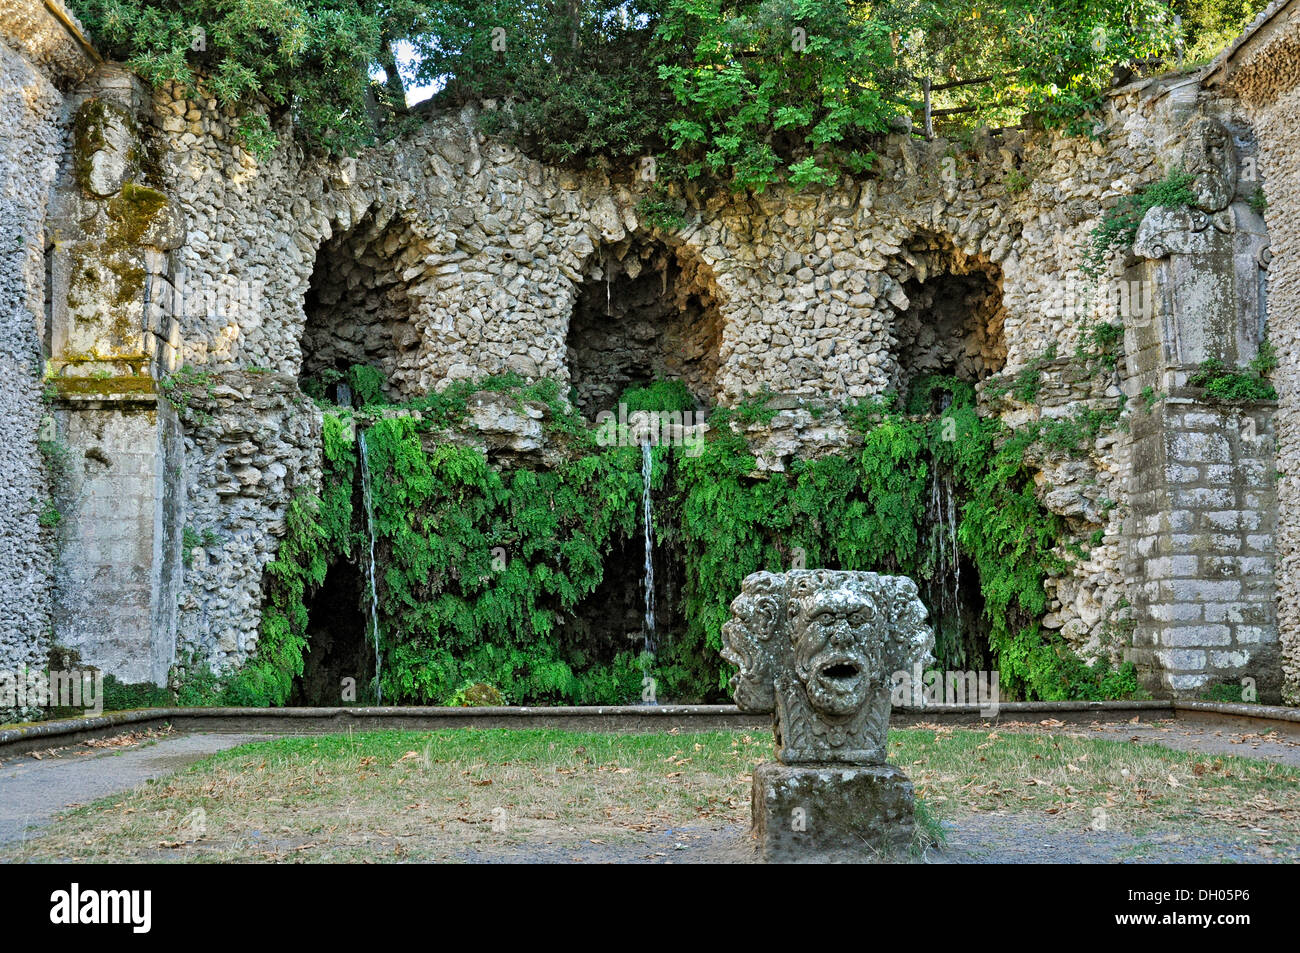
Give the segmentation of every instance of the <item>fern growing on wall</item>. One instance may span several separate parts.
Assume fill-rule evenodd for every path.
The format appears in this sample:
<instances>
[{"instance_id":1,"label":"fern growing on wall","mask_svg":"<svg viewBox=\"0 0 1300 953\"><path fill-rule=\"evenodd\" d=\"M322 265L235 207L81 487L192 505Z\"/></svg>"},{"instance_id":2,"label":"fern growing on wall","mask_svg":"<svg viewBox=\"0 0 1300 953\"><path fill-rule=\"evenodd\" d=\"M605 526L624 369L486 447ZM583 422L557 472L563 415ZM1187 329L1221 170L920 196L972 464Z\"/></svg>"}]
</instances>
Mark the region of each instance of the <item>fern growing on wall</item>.
<instances>
[{"instance_id":1,"label":"fern growing on wall","mask_svg":"<svg viewBox=\"0 0 1300 953\"><path fill-rule=\"evenodd\" d=\"M293 501L279 552L267 570L261 640L254 660L228 680L223 700L244 704L284 704L302 670L308 635L308 600L334 560L363 560L364 514L355 502L359 478L355 425L365 426L372 489L384 698L407 703L451 703L468 684L487 684L512 703L624 703L640 697L644 660L612 646L601 659L567 642L562 623L601 585L610 549L640 532L641 458L636 446L597 446L588 427L558 398L558 384L497 377L419 399L402 409L325 410L323 493ZM742 427L771 417L766 394L712 415L710 435L695 455L660 446L652 451L658 534L685 562L684 629L669 637L652 663L660 697L725 701L729 670L720 657L720 632L741 581L750 572L808 566L901 573L924 579L936 570L923 539L928 482L934 466L951 473L961 499L957 544L978 571L991 652L1008 697L1052 699L1118 697L1138 690L1133 670L1085 665L1058 634L1038 625L1046 607L1045 578L1068 567L1064 525L1038 502L1025 454L1039 440L1068 441L1044 424L1010 431L998 419L977 414L972 388L949 378L917 382L912 393L949 395L943 415L905 413L884 399L845 409L862 440L857 449L792 461L788 473L759 474ZM442 428L465 417L470 392L484 387L549 404L551 438L565 447L564 462L552 470L497 470L480 450L446 441ZM687 398L672 388L655 385L624 397L639 408L673 407ZM1090 441L1096 433L1082 426L1070 430L1069 440Z\"/></svg>"}]
</instances>

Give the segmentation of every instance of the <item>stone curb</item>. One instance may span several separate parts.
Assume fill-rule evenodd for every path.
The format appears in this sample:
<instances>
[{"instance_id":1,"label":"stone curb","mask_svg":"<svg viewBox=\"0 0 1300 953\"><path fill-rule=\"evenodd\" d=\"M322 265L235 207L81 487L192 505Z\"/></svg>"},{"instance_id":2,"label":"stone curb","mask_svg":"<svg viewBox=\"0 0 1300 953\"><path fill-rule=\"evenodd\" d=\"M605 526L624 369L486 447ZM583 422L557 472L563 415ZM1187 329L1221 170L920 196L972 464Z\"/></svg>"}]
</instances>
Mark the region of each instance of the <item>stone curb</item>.
<instances>
[{"instance_id":1,"label":"stone curb","mask_svg":"<svg viewBox=\"0 0 1300 953\"><path fill-rule=\"evenodd\" d=\"M771 723L770 715L746 713L731 705L667 705L659 706L588 706L449 708L438 707L242 708L235 707L146 709L38 723L0 730L0 758L45 748L68 745L130 729L154 727L169 723L178 729L223 732L327 733L349 728L427 730L457 727L489 728L526 727L578 730L703 730L737 728L767 729ZM997 714L984 715L980 705L939 705L922 708L902 707L894 709L894 720L990 721L1032 716L1064 715L1073 720L1096 715L1110 720L1159 713L1239 719L1249 723L1300 725L1300 709L1232 703L1153 701L1012 702L999 704Z\"/></svg>"}]
</instances>

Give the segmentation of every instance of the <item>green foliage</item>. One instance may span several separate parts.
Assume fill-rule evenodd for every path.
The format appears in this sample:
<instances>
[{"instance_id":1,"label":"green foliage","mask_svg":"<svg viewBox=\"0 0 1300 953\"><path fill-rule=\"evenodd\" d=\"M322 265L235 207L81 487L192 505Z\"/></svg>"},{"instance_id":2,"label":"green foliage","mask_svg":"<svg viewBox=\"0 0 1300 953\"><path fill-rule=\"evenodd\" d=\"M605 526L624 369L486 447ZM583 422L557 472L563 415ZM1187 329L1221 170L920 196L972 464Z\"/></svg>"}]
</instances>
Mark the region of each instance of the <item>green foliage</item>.
<instances>
[{"instance_id":1,"label":"green foliage","mask_svg":"<svg viewBox=\"0 0 1300 953\"><path fill-rule=\"evenodd\" d=\"M1257 698L1253 702L1247 700L1244 687L1239 683L1228 682L1211 686L1201 692L1200 700L1204 701L1224 703L1258 703Z\"/></svg>"},{"instance_id":2,"label":"green foliage","mask_svg":"<svg viewBox=\"0 0 1300 953\"><path fill-rule=\"evenodd\" d=\"M640 411L682 411L693 410L696 404L695 399L685 384L677 380L671 381L655 381L645 387L635 387L627 389L619 398L619 403L626 405L629 413Z\"/></svg>"},{"instance_id":3,"label":"green foliage","mask_svg":"<svg viewBox=\"0 0 1300 953\"><path fill-rule=\"evenodd\" d=\"M1107 212L1091 232L1088 254L1083 271L1092 278L1100 275L1108 258L1114 251L1131 247L1143 218L1150 209L1156 207L1180 207L1194 204L1195 197L1190 188L1193 177L1179 168L1170 170L1166 177L1123 198Z\"/></svg>"},{"instance_id":4,"label":"green foliage","mask_svg":"<svg viewBox=\"0 0 1300 953\"><path fill-rule=\"evenodd\" d=\"M350 367L347 376L353 395L355 405L361 407L373 404L381 404L386 402L384 391L387 384L385 376L379 369L366 365L357 364Z\"/></svg>"},{"instance_id":5,"label":"green foliage","mask_svg":"<svg viewBox=\"0 0 1300 953\"><path fill-rule=\"evenodd\" d=\"M1060 552L1065 526L1038 503L1026 456L1035 441L1062 448L1091 439L1114 419L1101 410L1015 432L977 413L971 385L944 376L919 379L909 395L909 416L878 400L849 409L862 437L860 450L792 461L789 472L758 476L740 428L775 414L766 391L714 415L697 456L654 447L652 456L658 538L684 559L684 631L672 633L652 662L592 641L568 621L600 584L610 549L639 532L640 454L635 447L597 447L589 429L566 408L553 381L526 385L512 374L456 385L407 405L421 415L386 415L365 429L377 550L383 695L398 702L464 704L484 684L516 702L617 703L638 699L644 675L654 673L660 698L723 699L728 673L719 656L721 626L746 574L800 565L899 572L926 580L937 570L923 535L930 474L938 467L951 474L961 502L958 545L979 571L991 648L1008 695L1052 699L1105 697L1137 689L1131 674L1083 664L1057 634L1037 625L1046 608L1045 577L1068 565ZM362 560L366 535L350 412L325 414L325 481L321 499L299 497L289 509L287 535L267 572L262 634L255 660L226 682L218 697L228 704L282 704L301 669L307 629L307 599L336 559ZM485 388L549 404L551 436L568 448L563 464L549 471L495 470L480 451L441 441L441 429L463 419L470 395ZM694 406L690 392L678 382L657 382L622 395L633 410L677 410Z\"/></svg>"},{"instance_id":6,"label":"green foliage","mask_svg":"<svg viewBox=\"0 0 1300 953\"><path fill-rule=\"evenodd\" d=\"M934 572L921 541L930 468L940 466L953 472L962 500L958 542L978 570L993 654L1008 694L1045 699L1117 697L1137 688L1132 672L1116 674L1103 665L1087 667L1057 635L1035 622L1046 610L1045 577L1067 566L1056 550L1066 528L1038 502L1024 454L1038 434L1018 435L976 413L968 386L941 377L919 382L910 398L926 408L937 391L952 392L953 400L942 418L902 416L877 406L857 419L865 424L862 451L855 457L829 456L810 461L795 460L790 473L753 478L755 462L741 439L717 428L699 457L676 460L681 528L687 574L686 601L687 630L678 649L700 662L691 687L702 688L707 673L721 689L729 673L715 660L730 602L749 572L790 569L797 555L807 566L897 572L927 579Z\"/></svg>"},{"instance_id":7,"label":"green foliage","mask_svg":"<svg viewBox=\"0 0 1300 953\"><path fill-rule=\"evenodd\" d=\"M449 105L496 100L497 107L480 115L486 132L503 135L546 162L587 166L597 159L622 159L658 151L665 96L653 80L655 62L677 55L656 40L653 24L664 0L579 0L542 4L509 0L445 0L427 7L428 32L413 39L419 59L417 74L421 82L447 81L439 100Z\"/></svg>"},{"instance_id":8,"label":"green foliage","mask_svg":"<svg viewBox=\"0 0 1300 953\"><path fill-rule=\"evenodd\" d=\"M879 137L900 117L918 113L922 77L935 81L934 106L953 123L1011 125L1029 112L1047 124L1085 132L1115 72L1169 63L1180 33L1160 0L1132 0L1119 6L1098 0L974 0L895 0L882 4L821 0L438 0L74 0L73 7L106 54L121 59L151 82L179 81L242 111L237 135L251 151L264 155L276 143L271 120L287 112L307 141L338 154L412 128L404 103L405 81L436 87L442 104L487 103L479 118L487 132L503 135L549 163L590 165L657 154L666 177L709 180L759 191L782 179L796 186L823 186L870 168ZM1262 0L1179 0L1192 57L1234 32ZM403 41L413 54L401 76L394 50ZM384 83L370 80L371 70L383 70Z\"/></svg>"},{"instance_id":9,"label":"green foliage","mask_svg":"<svg viewBox=\"0 0 1300 953\"><path fill-rule=\"evenodd\" d=\"M1237 38L1245 27L1267 4L1268 0L1176 0L1172 7L1182 18L1185 29L1185 59L1189 64L1208 61L1230 42Z\"/></svg>"},{"instance_id":10,"label":"green foliage","mask_svg":"<svg viewBox=\"0 0 1300 953\"><path fill-rule=\"evenodd\" d=\"M1037 398L1039 389L1042 383L1042 371L1045 366L1057 359L1057 347L1054 341L1043 354L1032 359L1016 374L1009 378L992 378L986 386L985 394L992 398L1010 395L1016 400L1022 403L1033 403Z\"/></svg>"},{"instance_id":11,"label":"green foliage","mask_svg":"<svg viewBox=\"0 0 1300 953\"><path fill-rule=\"evenodd\" d=\"M540 701L608 702L629 697L593 697L599 685L610 687L609 670L621 668L624 677L612 680L627 688L632 666L617 657L593 664L591 674L580 671L580 647L566 644L557 624L558 615L572 611L602 581L603 558L615 538L634 531L640 492L639 457L634 448L614 448L577 457L551 472L494 471L479 451L440 443L425 451L415 420L399 417L376 422L366 433L373 487L374 528L380 542L380 603L385 637L384 696L426 702L441 702L469 679L497 685L508 697Z\"/></svg>"},{"instance_id":12,"label":"green foliage","mask_svg":"<svg viewBox=\"0 0 1300 953\"><path fill-rule=\"evenodd\" d=\"M648 196L640 200L636 208L637 214L644 223L653 228L658 228L664 231L674 232L686 227L688 221L676 204L665 198L653 198Z\"/></svg>"},{"instance_id":13,"label":"green foliage","mask_svg":"<svg viewBox=\"0 0 1300 953\"><path fill-rule=\"evenodd\" d=\"M183 707L209 707L218 705L223 703L220 679L213 673L206 660L190 652L180 654L172 670L177 705Z\"/></svg>"},{"instance_id":14,"label":"green foliage","mask_svg":"<svg viewBox=\"0 0 1300 953\"><path fill-rule=\"evenodd\" d=\"M954 377L942 375L923 375L914 380L908 390L906 405L906 411L910 414L920 414L933 413L948 407L964 407L973 406L975 402L975 394L973 386Z\"/></svg>"},{"instance_id":15,"label":"green foliage","mask_svg":"<svg viewBox=\"0 0 1300 953\"><path fill-rule=\"evenodd\" d=\"M1256 357L1251 360L1248 365L1252 371L1261 376L1271 373L1278 365L1278 359L1275 346L1265 338L1259 344Z\"/></svg>"},{"instance_id":16,"label":"green foliage","mask_svg":"<svg viewBox=\"0 0 1300 953\"><path fill-rule=\"evenodd\" d=\"M1267 356L1263 345L1258 355L1245 370L1230 369L1218 358L1207 359L1199 365L1197 373L1188 379L1189 386L1204 388L1206 400L1214 403L1233 404L1277 399L1277 390L1263 375L1274 366L1271 348Z\"/></svg>"},{"instance_id":17,"label":"green foliage","mask_svg":"<svg viewBox=\"0 0 1300 953\"><path fill-rule=\"evenodd\" d=\"M657 35L671 50L687 50L687 58L675 53L657 65L657 73L675 103L665 122L665 134L686 178L705 178L728 183L733 189L763 191L769 184L786 177L796 186L831 184L850 160L858 167L901 108L880 75L893 64L888 24L868 16L865 6L822 0L739 0L667 0Z\"/></svg>"},{"instance_id":18,"label":"green foliage","mask_svg":"<svg viewBox=\"0 0 1300 953\"><path fill-rule=\"evenodd\" d=\"M187 525L182 528L182 557L183 563L187 568L191 566L193 561L193 550L200 547L207 548L218 542L218 537L211 530L206 528L200 533Z\"/></svg>"},{"instance_id":19,"label":"green foliage","mask_svg":"<svg viewBox=\"0 0 1300 953\"><path fill-rule=\"evenodd\" d=\"M274 144L274 134L257 107L264 102L277 112L289 112L308 141L334 152L349 151L374 140L374 120L379 104L401 108L404 104L391 102L382 87L373 88L367 73L372 66L391 62L391 42L422 28L425 4L409 0L103 0L74 0L73 8L106 55L124 60L131 69L155 84L173 80L215 97L222 105L237 106L244 114L239 133L251 150L265 152Z\"/></svg>"},{"instance_id":20,"label":"green foliage","mask_svg":"<svg viewBox=\"0 0 1300 953\"><path fill-rule=\"evenodd\" d=\"M1004 186L1009 194L1014 195L1018 194L1026 190L1032 184L1032 179L1024 172L1018 168L1013 168L1004 175L1003 182Z\"/></svg>"},{"instance_id":21,"label":"green foliage","mask_svg":"<svg viewBox=\"0 0 1300 953\"><path fill-rule=\"evenodd\" d=\"M1103 323L1086 327L1075 355L1077 361L1086 366L1091 363L1098 362L1108 370L1115 368L1124 337L1124 327L1122 323Z\"/></svg>"},{"instance_id":22,"label":"green foliage","mask_svg":"<svg viewBox=\"0 0 1300 953\"><path fill-rule=\"evenodd\" d=\"M165 377L158 384L166 400L183 416L189 416L197 423L201 424L210 421L212 415L193 406L197 398L212 399L215 385L211 372L201 371L189 365L184 365L181 369Z\"/></svg>"},{"instance_id":23,"label":"green foliage","mask_svg":"<svg viewBox=\"0 0 1300 953\"><path fill-rule=\"evenodd\" d=\"M270 155L278 144L278 138L266 116L260 113L250 112L242 116L236 129L236 135L240 144L247 150L259 159L264 159Z\"/></svg>"},{"instance_id":24,"label":"green foliage","mask_svg":"<svg viewBox=\"0 0 1300 953\"><path fill-rule=\"evenodd\" d=\"M47 499L43 505L42 509L37 518L38 525L43 528L55 528L61 523L63 516L52 499Z\"/></svg>"},{"instance_id":25,"label":"green foliage","mask_svg":"<svg viewBox=\"0 0 1300 953\"><path fill-rule=\"evenodd\" d=\"M323 431L324 485L319 499L302 493L291 502L286 515L287 530L274 559L265 569L265 600L257 654L225 685L225 703L252 706L279 705L287 702L295 677L302 674L307 622L306 594L323 583L331 561L354 553L359 536L353 529L353 489L357 455L349 420L344 416L325 414Z\"/></svg>"},{"instance_id":26,"label":"green foliage","mask_svg":"<svg viewBox=\"0 0 1300 953\"><path fill-rule=\"evenodd\" d=\"M1248 201L1250 208L1258 214L1263 215L1268 207L1267 197L1262 186L1258 186L1252 193Z\"/></svg>"},{"instance_id":27,"label":"green foliage","mask_svg":"<svg viewBox=\"0 0 1300 953\"><path fill-rule=\"evenodd\" d=\"M103 707L105 711L121 711L155 707L167 707L173 704L172 694L168 689L157 686L149 682L137 683L124 683L111 674L105 674L103 678Z\"/></svg>"},{"instance_id":28,"label":"green foliage","mask_svg":"<svg viewBox=\"0 0 1300 953\"><path fill-rule=\"evenodd\" d=\"M37 446L42 458L43 463L52 483L57 484L69 477L71 470L71 452L65 444L57 440L38 440Z\"/></svg>"}]
</instances>

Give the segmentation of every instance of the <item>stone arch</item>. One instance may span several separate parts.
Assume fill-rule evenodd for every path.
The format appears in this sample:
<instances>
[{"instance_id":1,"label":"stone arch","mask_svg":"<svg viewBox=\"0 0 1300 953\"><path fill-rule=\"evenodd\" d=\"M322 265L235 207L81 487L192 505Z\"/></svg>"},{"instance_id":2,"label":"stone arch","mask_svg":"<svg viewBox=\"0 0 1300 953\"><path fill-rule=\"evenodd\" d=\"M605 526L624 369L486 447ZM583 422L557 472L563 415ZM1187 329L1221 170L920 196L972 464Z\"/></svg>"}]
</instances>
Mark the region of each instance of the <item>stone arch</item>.
<instances>
[{"instance_id":1,"label":"stone arch","mask_svg":"<svg viewBox=\"0 0 1300 953\"><path fill-rule=\"evenodd\" d=\"M590 419L603 410L613 410L617 398L627 387L647 384L654 380L681 380L701 407L710 407L718 400L720 354L724 322L722 298L714 271L687 245L671 245L644 233L636 233L598 247L587 259L576 292L566 334L566 359L575 406Z\"/></svg>"},{"instance_id":2,"label":"stone arch","mask_svg":"<svg viewBox=\"0 0 1300 953\"><path fill-rule=\"evenodd\" d=\"M955 245L951 239L935 232L919 231L912 235L888 270L901 287L905 302L898 302L892 329L893 385L903 394L918 377L937 374L955 377L973 384L1003 370L1008 356L1004 328L1007 312L1003 298L1001 268L982 253L970 254Z\"/></svg>"},{"instance_id":3,"label":"stone arch","mask_svg":"<svg viewBox=\"0 0 1300 953\"><path fill-rule=\"evenodd\" d=\"M427 251L423 238L408 220L381 206L372 206L349 227L327 238L318 248L303 303L305 319L300 340L300 381L330 370L343 371L356 363L375 367L383 373L391 398L414 397L421 337L416 322Z\"/></svg>"}]
</instances>

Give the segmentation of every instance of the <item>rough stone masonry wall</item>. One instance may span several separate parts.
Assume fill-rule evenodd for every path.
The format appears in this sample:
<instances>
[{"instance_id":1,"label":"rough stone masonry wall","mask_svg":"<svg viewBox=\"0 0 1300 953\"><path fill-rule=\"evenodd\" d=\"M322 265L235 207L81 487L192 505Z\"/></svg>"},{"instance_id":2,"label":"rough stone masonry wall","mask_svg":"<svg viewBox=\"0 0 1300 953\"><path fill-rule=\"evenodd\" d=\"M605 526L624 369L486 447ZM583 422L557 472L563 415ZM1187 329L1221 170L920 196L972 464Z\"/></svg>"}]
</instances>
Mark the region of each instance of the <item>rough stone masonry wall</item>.
<instances>
[{"instance_id":1,"label":"rough stone masonry wall","mask_svg":"<svg viewBox=\"0 0 1300 953\"><path fill-rule=\"evenodd\" d=\"M0 671L12 671L25 665L43 666L48 647L50 565L49 534L38 522L50 494L37 444L43 414L41 341L44 327L45 271L45 208L49 187L55 178L61 138L62 89L83 75L91 66L64 27L35 0L23 0L0 5L0 475L0 609Z\"/></svg>"},{"instance_id":2,"label":"rough stone masonry wall","mask_svg":"<svg viewBox=\"0 0 1300 953\"><path fill-rule=\"evenodd\" d=\"M1300 126L1300 37L1295 29L1278 29L1239 54L1243 61L1226 85L1251 112L1260 145L1259 172L1267 203L1265 215L1270 235L1273 262L1269 270L1268 335L1277 350L1279 365L1274 375L1280 398L1276 416L1278 525L1277 530L1277 609L1283 678L1282 695L1287 704L1300 705L1300 575L1300 149L1296 148L1295 132Z\"/></svg>"},{"instance_id":3,"label":"rough stone masonry wall","mask_svg":"<svg viewBox=\"0 0 1300 953\"><path fill-rule=\"evenodd\" d=\"M218 670L243 663L256 649L262 600L262 575L286 530L285 515L289 504L298 491L320 489L321 414L298 390L294 379L268 373L228 370L203 381L189 390L182 415L186 469L185 527L188 539L183 571L186 584L179 605L177 657L183 665L196 655Z\"/></svg>"},{"instance_id":4,"label":"rough stone masonry wall","mask_svg":"<svg viewBox=\"0 0 1300 953\"><path fill-rule=\"evenodd\" d=\"M599 292L601 262L660 246L695 278L720 324L716 399L730 403L765 386L793 400L767 433L755 435L762 466L780 470L791 453L843 444L844 429L799 407L799 399L840 401L882 393L903 377L897 355L909 348L907 291L948 274L990 276L1002 298L960 353L973 368L1014 372L1054 343L1067 354L1082 329L1077 307L1086 237L1101 207L1164 173L1156 155L1170 132L1153 133L1163 121L1138 92L1116 98L1101 140L1015 134L982 137L968 147L891 135L882 153L878 176L825 191L690 199L686 228L666 234L637 220L644 183L548 168L477 132L472 112L434 117L415 135L348 160L326 162L288 144L258 163L231 140L236 120L213 101L194 103L173 89L156 94L154 110L168 192L183 211L188 240L175 253L176 281L188 288L243 284L216 309L185 309L177 343L184 362L213 371L258 367L289 380L338 354L379 353L395 395L410 395L502 370L569 380L570 318L579 295ZM187 473L188 522L227 541L186 570L186 643L236 663L256 645L262 567L275 547L264 527L280 525L288 499L253 480L232 493L196 443ZM1103 627L1125 595L1121 570L1122 509L1096 510L1096 475L1076 467L1047 467L1042 491L1065 511L1092 514L1079 529L1105 533L1053 606L1053 621L1080 647L1097 655ZM330 341L322 326L346 324L342 314L313 326L302 349L308 310L330 286L327 305L349 300L382 320L354 341ZM316 410L308 405L276 411L275 425L311 432ZM1117 460L1113 434L1093 448L1095 459ZM351 242L361 260L350 270L337 257ZM1106 300L1094 319L1115 320L1114 304ZM278 459L279 448L255 443L256 453ZM307 467L297 487L313 485Z\"/></svg>"}]
</instances>

